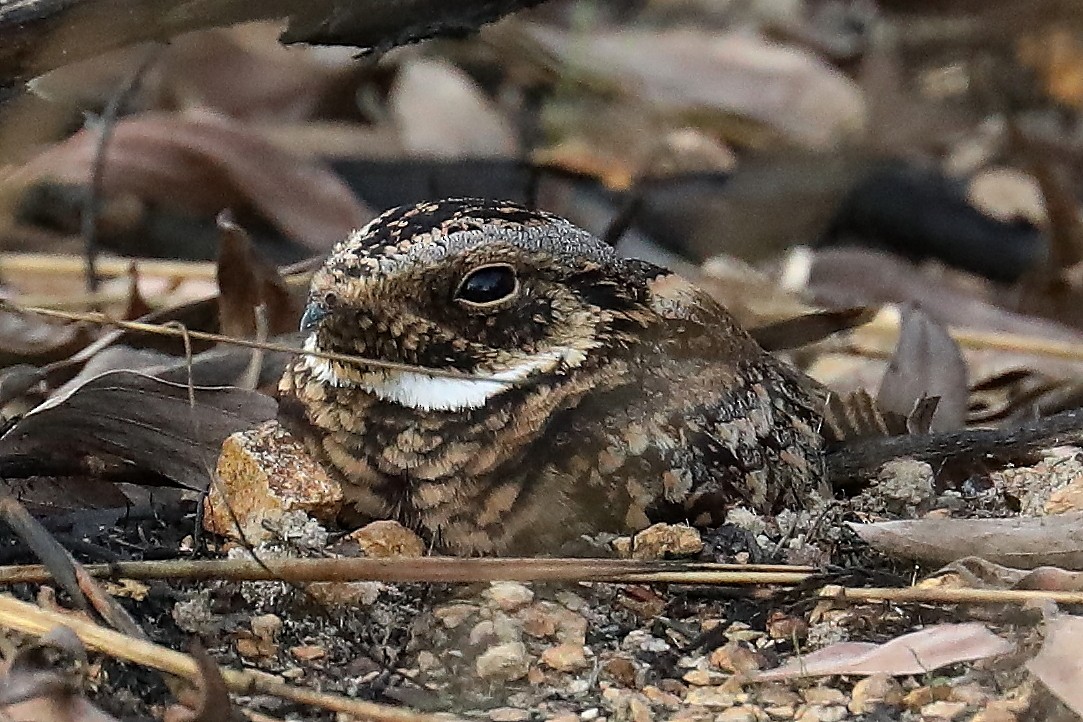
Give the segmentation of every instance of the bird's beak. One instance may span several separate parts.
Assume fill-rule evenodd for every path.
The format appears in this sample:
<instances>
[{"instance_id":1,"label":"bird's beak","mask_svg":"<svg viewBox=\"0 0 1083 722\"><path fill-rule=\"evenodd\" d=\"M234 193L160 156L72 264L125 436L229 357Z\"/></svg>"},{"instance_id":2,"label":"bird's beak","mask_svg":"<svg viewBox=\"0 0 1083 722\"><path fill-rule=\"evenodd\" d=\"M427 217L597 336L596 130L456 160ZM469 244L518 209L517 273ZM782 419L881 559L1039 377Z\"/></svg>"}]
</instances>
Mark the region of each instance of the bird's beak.
<instances>
[{"instance_id":1,"label":"bird's beak","mask_svg":"<svg viewBox=\"0 0 1083 722\"><path fill-rule=\"evenodd\" d=\"M314 302L310 302L306 308L300 322L300 332L308 332L317 326L321 320L329 314L329 310L324 306Z\"/></svg>"}]
</instances>

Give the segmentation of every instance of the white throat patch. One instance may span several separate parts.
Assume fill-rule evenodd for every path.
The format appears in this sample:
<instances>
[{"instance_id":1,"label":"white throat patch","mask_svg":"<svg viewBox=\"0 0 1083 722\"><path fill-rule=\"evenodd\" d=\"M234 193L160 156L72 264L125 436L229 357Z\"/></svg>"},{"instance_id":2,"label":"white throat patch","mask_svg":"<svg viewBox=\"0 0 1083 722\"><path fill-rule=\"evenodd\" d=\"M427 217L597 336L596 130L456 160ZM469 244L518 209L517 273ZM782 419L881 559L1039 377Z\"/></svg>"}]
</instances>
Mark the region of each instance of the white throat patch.
<instances>
[{"instance_id":1,"label":"white throat patch","mask_svg":"<svg viewBox=\"0 0 1083 722\"><path fill-rule=\"evenodd\" d=\"M509 370L460 378L430 375L420 372L393 370L381 370L352 374L341 364L329 360L307 355L303 357L302 364L315 379L334 387L351 387L364 390L385 401L409 408L425 411L456 411L483 407L489 399L514 387L516 381L524 380L535 372L552 370L562 362L574 366L580 364L586 356L583 350L564 347L543 353ZM305 343L304 348L308 351L316 350L314 334Z\"/></svg>"}]
</instances>

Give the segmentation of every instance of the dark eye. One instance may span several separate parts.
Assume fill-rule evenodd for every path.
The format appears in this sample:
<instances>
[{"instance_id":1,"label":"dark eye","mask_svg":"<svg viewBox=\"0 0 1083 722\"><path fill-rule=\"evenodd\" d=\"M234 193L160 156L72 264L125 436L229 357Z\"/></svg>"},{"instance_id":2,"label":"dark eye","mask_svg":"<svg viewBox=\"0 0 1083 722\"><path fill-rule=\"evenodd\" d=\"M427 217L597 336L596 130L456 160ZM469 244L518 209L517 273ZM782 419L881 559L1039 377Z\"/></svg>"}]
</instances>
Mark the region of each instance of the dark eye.
<instances>
[{"instance_id":1,"label":"dark eye","mask_svg":"<svg viewBox=\"0 0 1083 722\"><path fill-rule=\"evenodd\" d=\"M504 264L499 264L478 268L468 274L460 284L455 294L455 299L473 305L486 305L493 304L511 297L518 291L518 280L514 270L511 266Z\"/></svg>"}]
</instances>

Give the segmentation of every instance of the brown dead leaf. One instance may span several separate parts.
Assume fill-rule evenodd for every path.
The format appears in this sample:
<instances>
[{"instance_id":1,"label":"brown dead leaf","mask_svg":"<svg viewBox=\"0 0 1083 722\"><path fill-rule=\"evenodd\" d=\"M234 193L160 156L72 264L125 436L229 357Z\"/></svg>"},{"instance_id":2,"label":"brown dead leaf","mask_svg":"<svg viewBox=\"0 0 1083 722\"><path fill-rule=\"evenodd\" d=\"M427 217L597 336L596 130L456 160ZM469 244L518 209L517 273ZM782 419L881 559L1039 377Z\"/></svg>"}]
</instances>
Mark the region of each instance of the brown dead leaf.
<instances>
[{"instance_id":1,"label":"brown dead leaf","mask_svg":"<svg viewBox=\"0 0 1083 722\"><path fill-rule=\"evenodd\" d=\"M215 661L198 643L193 643L191 653L198 666L199 674L195 689L182 696L181 703L168 709L165 718L166 722L240 722L248 718L238 712L230 699L229 690Z\"/></svg>"},{"instance_id":2,"label":"brown dead leaf","mask_svg":"<svg viewBox=\"0 0 1083 722\"><path fill-rule=\"evenodd\" d=\"M277 22L264 22L191 33L173 38L160 60L148 91L159 96L158 105L183 108L214 108L232 117L248 119L299 120L310 118L335 95L349 96L348 78L359 69L350 49L336 50L284 45L277 40L282 27Z\"/></svg>"},{"instance_id":3,"label":"brown dead leaf","mask_svg":"<svg viewBox=\"0 0 1083 722\"><path fill-rule=\"evenodd\" d=\"M1052 566L1067 569L1083 569L1083 511L1036 518L1028 517L997 519L924 519L892 521L869 524L848 524L860 538L885 554L926 563L946 564L969 556L979 556L988 561L1018 568L1031 569L1042 566Z\"/></svg>"},{"instance_id":4,"label":"brown dead leaf","mask_svg":"<svg viewBox=\"0 0 1083 722\"><path fill-rule=\"evenodd\" d=\"M639 30L592 33L590 43L584 43L579 35L535 24L527 29L533 38L580 75L602 81L674 115L701 118L707 124L725 122L725 118L750 120L773 129L796 145L812 149L830 148L860 130L864 122L865 106L857 86L841 72L808 53L745 34L722 35L690 28L658 32Z\"/></svg>"},{"instance_id":5,"label":"brown dead leaf","mask_svg":"<svg viewBox=\"0 0 1083 722\"><path fill-rule=\"evenodd\" d=\"M1047 620L1044 643L1038 654L1026 664L1028 670L1063 702L1079 715L1083 715L1083 657L1079 653L1083 645L1083 617L1068 615L1058 615Z\"/></svg>"},{"instance_id":6,"label":"brown dead leaf","mask_svg":"<svg viewBox=\"0 0 1083 722\"><path fill-rule=\"evenodd\" d=\"M930 578L946 575L956 575L965 586L972 588L1031 590L1047 591L1083 591L1083 572L1075 572L1049 566L1044 566L1029 570L1018 569L990 562L979 557L966 557L950 564L935 572Z\"/></svg>"},{"instance_id":7,"label":"brown dead leaf","mask_svg":"<svg viewBox=\"0 0 1083 722\"><path fill-rule=\"evenodd\" d=\"M107 460L119 460L145 472L153 472L179 485L195 489L206 488L224 439L234 432L254 426L275 416L276 402L263 394L229 387L192 387L196 405L189 406L189 388L183 384L169 383L147 375L126 371L111 371L91 379L63 395L54 396L23 417L0 440L0 465L13 477L49 472L33 469L65 464L93 468Z\"/></svg>"},{"instance_id":8,"label":"brown dead leaf","mask_svg":"<svg viewBox=\"0 0 1083 722\"><path fill-rule=\"evenodd\" d=\"M218 299L220 332L228 336L254 338L257 330L256 309L262 306L266 315L266 332L272 336L295 330L302 311L299 299L293 299L284 279L276 267L260 254L245 231L223 213L217 220L221 242L217 265Z\"/></svg>"},{"instance_id":9,"label":"brown dead leaf","mask_svg":"<svg viewBox=\"0 0 1083 722\"><path fill-rule=\"evenodd\" d=\"M939 398L929 426L934 431L947 431L962 428L965 422L968 402L967 368L958 345L943 327L922 311L911 308L903 310L901 331L895 352L881 383L877 399L880 408L909 420L927 398Z\"/></svg>"},{"instance_id":10,"label":"brown dead leaf","mask_svg":"<svg viewBox=\"0 0 1083 722\"><path fill-rule=\"evenodd\" d=\"M875 314L875 309L857 307L832 310L811 312L800 316L753 328L748 330L758 344L767 350L774 351L796 348L822 340L833 334L859 326L869 321Z\"/></svg>"},{"instance_id":11,"label":"brown dead leaf","mask_svg":"<svg viewBox=\"0 0 1083 722\"><path fill-rule=\"evenodd\" d=\"M321 252L370 219L373 215L332 172L311 159L297 158L275 146L240 123L207 113L182 116L164 113L146 113L117 122L105 158L102 185L104 195L129 194L158 205L212 217L225 208L254 209L287 236ZM80 185L88 183L97 146L98 132L86 129L50 149L4 178L4 191L12 202L26 187L44 180Z\"/></svg>"},{"instance_id":12,"label":"brown dead leaf","mask_svg":"<svg viewBox=\"0 0 1083 722\"><path fill-rule=\"evenodd\" d=\"M979 660L1009 653L1014 649L1014 645L994 634L980 623L934 625L896 638L882 644L855 642L841 642L802 656L777 668L756 673L751 678L756 681L773 681L812 676L885 674L896 676L928 673L945 666L962 662Z\"/></svg>"},{"instance_id":13,"label":"brown dead leaf","mask_svg":"<svg viewBox=\"0 0 1083 722\"><path fill-rule=\"evenodd\" d=\"M62 627L51 632L38 643L20 651L13 662L9 671L0 681L0 710L4 718L21 722L118 722L115 718L92 705L82 694L83 673L86 663L85 651L79 639L68 628Z\"/></svg>"}]
</instances>

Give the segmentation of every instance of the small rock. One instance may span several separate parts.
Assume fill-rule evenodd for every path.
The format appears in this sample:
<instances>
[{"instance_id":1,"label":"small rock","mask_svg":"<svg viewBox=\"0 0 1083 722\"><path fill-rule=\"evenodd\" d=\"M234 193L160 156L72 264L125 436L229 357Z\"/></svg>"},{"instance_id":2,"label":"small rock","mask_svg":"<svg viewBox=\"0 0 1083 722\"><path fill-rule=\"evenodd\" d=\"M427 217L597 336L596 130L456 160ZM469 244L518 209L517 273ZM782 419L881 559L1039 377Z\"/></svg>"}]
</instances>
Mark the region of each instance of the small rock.
<instances>
[{"instance_id":1,"label":"small rock","mask_svg":"<svg viewBox=\"0 0 1083 722\"><path fill-rule=\"evenodd\" d=\"M492 722L522 722L529 719L531 715L529 710L511 707L499 707L489 711L488 716Z\"/></svg>"},{"instance_id":2,"label":"small rock","mask_svg":"<svg viewBox=\"0 0 1083 722\"><path fill-rule=\"evenodd\" d=\"M425 543L413 532L394 520L378 520L366 525L348 535L347 539L356 542L364 556L374 558L409 557L421 557L425 550Z\"/></svg>"},{"instance_id":3,"label":"small rock","mask_svg":"<svg viewBox=\"0 0 1083 722\"><path fill-rule=\"evenodd\" d=\"M621 656L616 656L608 659L602 664L601 670L603 674L607 675L623 686L628 687L636 687L637 672L635 664L633 660L627 657Z\"/></svg>"},{"instance_id":4,"label":"small rock","mask_svg":"<svg viewBox=\"0 0 1083 722\"><path fill-rule=\"evenodd\" d=\"M758 670L764 666L766 660L758 653L736 642L731 642L714 650L710 656L710 663L724 671L737 674L745 674Z\"/></svg>"},{"instance_id":5,"label":"small rock","mask_svg":"<svg viewBox=\"0 0 1083 722\"><path fill-rule=\"evenodd\" d=\"M597 719L600 715L600 711L597 707L593 707L582 711L579 716L582 720L588 721Z\"/></svg>"},{"instance_id":6,"label":"small rock","mask_svg":"<svg viewBox=\"0 0 1083 722\"><path fill-rule=\"evenodd\" d=\"M848 702L847 697L841 690L835 688L820 686L816 686L803 690L802 695L806 703L813 705L827 706L828 705L844 705Z\"/></svg>"},{"instance_id":7,"label":"small rock","mask_svg":"<svg viewBox=\"0 0 1083 722\"><path fill-rule=\"evenodd\" d=\"M581 614L570 610L562 610L558 618L558 625L555 636L557 641L561 643L577 644L584 645L586 641L586 634L588 626L587 621Z\"/></svg>"},{"instance_id":8,"label":"small rock","mask_svg":"<svg viewBox=\"0 0 1083 722\"><path fill-rule=\"evenodd\" d=\"M970 722L1017 722L1019 717L1009 708L1009 704L1001 700L995 700L988 703L985 708L979 711L971 718Z\"/></svg>"},{"instance_id":9,"label":"small rock","mask_svg":"<svg viewBox=\"0 0 1083 722\"><path fill-rule=\"evenodd\" d=\"M491 602L493 606L506 612L515 612L530 604L534 598L534 592L523 584L516 582L495 582L481 595Z\"/></svg>"},{"instance_id":10,"label":"small rock","mask_svg":"<svg viewBox=\"0 0 1083 722\"><path fill-rule=\"evenodd\" d=\"M613 709L613 717L616 722L653 722L653 714L647 699L640 694L627 692L622 692L611 702Z\"/></svg>"},{"instance_id":11,"label":"small rock","mask_svg":"<svg viewBox=\"0 0 1083 722\"><path fill-rule=\"evenodd\" d=\"M697 555L704 547L699 531L687 525L658 523L634 535L629 555L635 559L653 560L674 557L684 557Z\"/></svg>"},{"instance_id":12,"label":"small rock","mask_svg":"<svg viewBox=\"0 0 1083 722\"><path fill-rule=\"evenodd\" d=\"M897 707L902 704L904 693L900 684L892 677L885 674L876 674L859 680L854 686L848 708L855 714L864 714L873 712L878 706Z\"/></svg>"},{"instance_id":13,"label":"small rock","mask_svg":"<svg viewBox=\"0 0 1083 722\"><path fill-rule=\"evenodd\" d=\"M884 463L879 471L875 485L865 493L879 501L887 513L905 515L913 515L929 506L936 496L934 474L929 463L903 458Z\"/></svg>"},{"instance_id":14,"label":"small rock","mask_svg":"<svg viewBox=\"0 0 1083 722\"><path fill-rule=\"evenodd\" d=\"M579 671L589 666L582 645L560 644L544 650L541 656L541 662L553 669L564 672L570 672Z\"/></svg>"},{"instance_id":15,"label":"small rock","mask_svg":"<svg viewBox=\"0 0 1083 722\"><path fill-rule=\"evenodd\" d=\"M737 702L735 694L725 690L719 686L714 686L710 687L698 687L690 690L685 698L685 702L690 705L697 705L715 708L726 708L733 707Z\"/></svg>"},{"instance_id":16,"label":"small rock","mask_svg":"<svg viewBox=\"0 0 1083 722\"><path fill-rule=\"evenodd\" d=\"M441 666L439 659L435 654L427 650L423 650L417 654L416 662L420 670L427 671L437 669Z\"/></svg>"},{"instance_id":17,"label":"small rock","mask_svg":"<svg viewBox=\"0 0 1083 722\"><path fill-rule=\"evenodd\" d=\"M802 641L807 638L809 628L807 622L803 619L775 611L769 618L766 625L768 634L774 640L797 640Z\"/></svg>"},{"instance_id":18,"label":"small rock","mask_svg":"<svg viewBox=\"0 0 1083 722\"><path fill-rule=\"evenodd\" d=\"M683 675L682 679L690 684L698 686L708 686L721 684L725 679L724 675L710 670L698 669L693 669Z\"/></svg>"},{"instance_id":19,"label":"small rock","mask_svg":"<svg viewBox=\"0 0 1083 722\"><path fill-rule=\"evenodd\" d=\"M320 521L330 522L337 516L343 502L343 490L308 453L301 442L291 435L274 420L250 430L233 434L224 441L217 465L217 473L220 483L210 485L203 521L204 528L213 533L224 536L256 543L270 539L275 535L266 526L274 527L286 512L301 511Z\"/></svg>"},{"instance_id":20,"label":"small rock","mask_svg":"<svg viewBox=\"0 0 1083 722\"><path fill-rule=\"evenodd\" d=\"M756 696L756 700L760 705L767 706L784 706L795 707L802 702L801 698L797 692L782 684L775 683L771 683L760 686Z\"/></svg>"},{"instance_id":21,"label":"small rock","mask_svg":"<svg viewBox=\"0 0 1083 722\"><path fill-rule=\"evenodd\" d=\"M644 630L633 630L621 641L621 647L628 650L659 653L669 651L671 647L668 642L652 635L648 632Z\"/></svg>"},{"instance_id":22,"label":"small rock","mask_svg":"<svg viewBox=\"0 0 1083 722\"><path fill-rule=\"evenodd\" d=\"M788 720L793 719L796 713L795 707L791 705L784 705L780 706L772 706L764 707L763 710L771 719Z\"/></svg>"},{"instance_id":23,"label":"small rock","mask_svg":"<svg viewBox=\"0 0 1083 722\"><path fill-rule=\"evenodd\" d=\"M658 704L676 708L681 705L681 698L671 693L666 692L652 685L645 685L642 690L643 695L653 704Z\"/></svg>"},{"instance_id":24,"label":"small rock","mask_svg":"<svg viewBox=\"0 0 1083 722\"><path fill-rule=\"evenodd\" d=\"M923 717L931 717L950 720L953 720L965 713L967 708L967 704L963 702L953 702L940 700L931 703L921 707L921 713Z\"/></svg>"},{"instance_id":25,"label":"small rock","mask_svg":"<svg viewBox=\"0 0 1083 722\"><path fill-rule=\"evenodd\" d=\"M445 606L439 607L433 611L433 615L446 629L455 629L477 612L478 608L469 604L451 604Z\"/></svg>"},{"instance_id":26,"label":"small rock","mask_svg":"<svg viewBox=\"0 0 1083 722\"><path fill-rule=\"evenodd\" d=\"M847 708L841 705L809 705L796 719L800 722L839 722L849 716Z\"/></svg>"},{"instance_id":27,"label":"small rock","mask_svg":"<svg viewBox=\"0 0 1083 722\"><path fill-rule=\"evenodd\" d=\"M385 588L382 583L371 581L353 581L351 582L315 582L307 584L305 588L309 595L328 607L359 607L370 606L376 602L381 591Z\"/></svg>"},{"instance_id":28,"label":"small rock","mask_svg":"<svg viewBox=\"0 0 1083 722\"><path fill-rule=\"evenodd\" d=\"M264 614L251 618L250 625L253 633L258 637L265 639L273 639L281 629L283 625L281 618L273 614Z\"/></svg>"},{"instance_id":29,"label":"small rock","mask_svg":"<svg viewBox=\"0 0 1083 722\"><path fill-rule=\"evenodd\" d=\"M525 633L531 637L540 638L552 637L556 633L558 626L558 617L542 605L536 604L524 610L519 617Z\"/></svg>"},{"instance_id":30,"label":"small rock","mask_svg":"<svg viewBox=\"0 0 1083 722\"><path fill-rule=\"evenodd\" d=\"M912 690L905 695L902 702L905 707L912 710L917 710L935 701L941 701L947 698L949 692L948 688L941 686L928 686L926 685Z\"/></svg>"},{"instance_id":31,"label":"small rock","mask_svg":"<svg viewBox=\"0 0 1083 722\"><path fill-rule=\"evenodd\" d=\"M715 722L757 722L764 713L758 708L745 705L727 708L715 716Z\"/></svg>"},{"instance_id":32,"label":"small rock","mask_svg":"<svg viewBox=\"0 0 1083 722\"><path fill-rule=\"evenodd\" d=\"M955 702L962 702L968 705L976 707L984 705L990 698L989 690L974 682L969 683L959 684L950 688L948 699Z\"/></svg>"},{"instance_id":33,"label":"small rock","mask_svg":"<svg viewBox=\"0 0 1083 722\"><path fill-rule=\"evenodd\" d=\"M298 645L289 649L291 655L297 659L304 661L314 661L326 657L327 653L326 649L317 645Z\"/></svg>"},{"instance_id":34,"label":"small rock","mask_svg":"<svg viewBox=\"0 0 1083 722\"><path fill-rule=\"evenodd\" d=\"M521 642L512 642L494 646L485 651L477 658L475 666L478 676L484 679L496 681L511 681L522 678L529 670L529 661L526 648Z\"/></svg>"}]
</instances>

